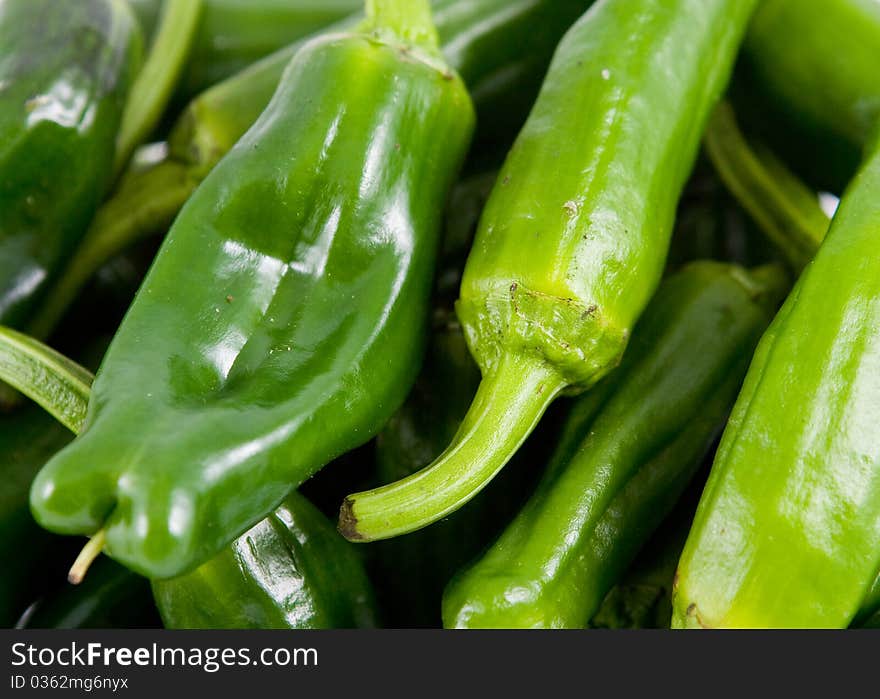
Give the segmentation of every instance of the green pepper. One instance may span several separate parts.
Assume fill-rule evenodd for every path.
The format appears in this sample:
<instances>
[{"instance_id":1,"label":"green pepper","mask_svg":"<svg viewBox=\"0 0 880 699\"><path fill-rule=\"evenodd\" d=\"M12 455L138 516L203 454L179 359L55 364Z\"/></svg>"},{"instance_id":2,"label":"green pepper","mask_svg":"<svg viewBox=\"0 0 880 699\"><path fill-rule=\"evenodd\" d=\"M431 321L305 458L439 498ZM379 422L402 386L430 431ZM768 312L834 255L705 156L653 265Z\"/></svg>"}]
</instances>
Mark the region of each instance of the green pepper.
<instances>
[{"instance_id":1,"label":"green pepper","mask_svg":"<svg viewBox=\"0 0 880 699\"><path fill-rule=\"evenodd\" d=\"M373 594L362 563L349 543L340 537L328 519L300 494L294 492L273 514L258 523L215 557L195 570L181 577L153 582L153 592L166 628L363 628L377 625Z\"/></svg>"},{"instance_id":2,"label":"green pepper","mask_svg":"<svg viewBox=\"0 0 880 699\"><path fill-rule=\"evenodd\" d=\"M687 265L665 281L643 316L620 368L574 404L547 473L528 503L485 554L450 583L442 600L444 625L451 627L503 627L584 628L643 544L677 502L710 448L737 394L753 350L787 287L786 275L777 267L763 267L753 271L717 262L698 262Z\"/></svg>"},{"instance_id":3,"label":"green pepper","mask_svg":"<svg viewBox=\"0 0 880 699\"><path fill-rule=\"evenodd\" d=\"M364 0L204 0L204 6L193 48L181 81L177 89L177 100L184 100L245 68L256 61L361 9ZM162 0L128 0L147 34L152 34L158 23Z\"/></svg>"},{"instance_id":4,"label":"green pepper","mask_svg":"<svg viewBox=\"0 0 880 699\"><path fill-rule=\"evenodd\" d=\"M340 511L340 529L349 539L363 541L388 538L426 526L462 506L497 475L559 393L584 391L609 372L621 359L632 326L652 294L663 271L677 201L694 160L704 125L727 80L754 1L684 0L662 3L626 0L606 0L595 5L566 35L557 51L538 100L502 170L486 208L464 274L457 311L483 377L475 400L452 444L431 466L397 483L347 497Z\"/></svg>"},{"instance_id":5,"label":"green pepper","mask_svg":"<svg viewBox=\"0 0 880 699\"><path fill-rule=\"evenodd\" d=\"M880 411L880 260L876 254L880 233L880 148L876 148L842 198L824 242L759 345L741 393L728 423L678 569L673 621L675 627L843 627L849 624L880 570L880 468L880 442L876 439Z\"/></svg>"},{"instance_id":6,"label":"green pepper","mask_svg":"<svg viewBox=\"0 0 880 699\"><path fill-rule=\"evenodd\" d=\"M372 593L361 563L351 547L333 529L331 523L300 495L293 494L283 506L249 531L224 552L189 575L154 584L167 624L220 627L291 625L297 628L336 625L374 625ZM99 551L89 544L73 566L67 578L76 585L57 590L29 606L17 626L60 628L155 625L156 611L147 581L107 558L91 564ZM35 435L28 422L10 423L9 452L17 458L16 439L28 440L29 453L44 443L55 446L62 423L76 434L82 430L93 377L87 370L40 343L12 330L0 328L0 376L44 407L57 421L50 421L44 413L38 412L40 435ZM23 585L33 558L44 552L38 528L34 537L28 539L34 551L23 559L16 551L17 574L4 576L3 603L10 602L1 612L11 616L24 598ZM0 504L14 515L26 507L26 492L34 467L21 478L13 471L13 486ZM206 582L221 579L225 596L202 597ZM31 533L10 530L8 543L20 547L20 537ZM20 520L10 516L5 524L13 526ZM30 584L29 595L42 593ZM81 566L91 566L86 578ZM55 575L40 577L44 582Z\"/></svg>"},{"instance_id":7,"label":"green pepper","mask_svg":"<svg viewBox=\"0 0 880 699\"><path fill-rule=\"evenodd\" d=\"M49 554L56 549L56 538L42 530L34 521L28 509L28 492L34 476L50 457L71 440L70 432L35 405L28 405L0 418L0 448L3 454L3 462L0 474L3 484L0 494L0 559L14 564L7 565L0 579L0 627L11 627L29 602L45 590L51 576L53 561Z\"/></svg>"},{"instance_id":8,"label":"green pepper","mask_svg":"<svg viewBox=\"0 0 880 699\"><path fill-rule=\"evenodd\" d=\"M756 11L745 41L734 92L738 109L749 126L775 147L819 188L839 192L857 170L865 146L880 115L880 72L877 67L880 50L880 4L873 0L763 0Z\"/></svg>"},{"instance_id":9,"label":"green pepper","mask_svg":"<svg viewBox=\"0 0 880 699\"><path fill-rule=\"evenodd\" d=\"M440 222L446 195L466 151L473 124L473 109L462 81L441 61L427 3L387 0L368 3L368 19L360 31L312 41L293 59L269 107L250 131L207 178L177 218L96 374L84 431L39 473L31 490L31 507L39 522L54 532L91 534L105 526L108 554L136 571L156 579L180 575L201 564L275 508L298 485L334 457L372 438L403 400L420 364Z\"/></svg>"},{"instance_id":10,"label":"green pepper","mask_svg":"<svg viewBox=\"0 0 880 699\"><path fill-rule=\"evenodd\" d=\"M305 43L305 39L283 49L196 97L171 129L169 157L154 168L127 177L113 198L100 210L88 234L28 328L29 334L46 339L82 286L103 262L113 257L137 239L165 231L198 184L256 120L269 101L290 58ZM559 37L593 0L437 0L436 24L451 66L460 72L475 97L481 131L477 140L505 145L526 116ZM350 31L357 21L354 17L326 31Z\"/></svg>"},{"instance_id":11,"label":"green pepper","mask_svg":"<svg viewBox=\"0 0 880 699\"><path fill-rule=\"evenodd\" d=\"M128 92L140 60L142 46L138 25L126 3L119 0L82 0L74 3L51 0L4 0L0 5L0 175L0 323L21 325L83 233L110 183L116 136Z\"/></svg>"},{"instance_id":12,"label":"green pepper","mask_svg":"<svg viewBox=\"0 0 880 699\"><path fill-rule=\"evenodd\" d=\"M154 628L160 626L158 615L152 597L148 581L109 559L104 558L95 562L83 582L75 586L67 583L62 590L50 595L33 605L18 622L17 628L54 628L63 629L86 628Z\"/></svg>"}]
</instances>

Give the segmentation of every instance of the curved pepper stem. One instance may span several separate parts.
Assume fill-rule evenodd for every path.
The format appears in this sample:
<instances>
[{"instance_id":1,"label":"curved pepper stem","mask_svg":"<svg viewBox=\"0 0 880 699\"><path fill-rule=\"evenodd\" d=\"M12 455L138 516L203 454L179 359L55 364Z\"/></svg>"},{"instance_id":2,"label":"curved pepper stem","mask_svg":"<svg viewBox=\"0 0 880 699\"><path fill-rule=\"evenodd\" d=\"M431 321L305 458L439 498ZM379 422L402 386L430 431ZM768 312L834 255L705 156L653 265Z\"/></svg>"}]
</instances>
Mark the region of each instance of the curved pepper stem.
<instances>
[{"instance_id":1,"label":"curved pepper stem","mask_svg":"<svg viewBox=\"0 0 880 699\"><path fill-rule=\"evenodd\" d=\"M80 552L70 570L68 574L68 582L74 585L80 584L83 580L88 570L97 557L103 552L106 540L106 533L103 528L93 535Z\"/></svg>"},{"instance_id":2,"label":"curved pepper stem","mask_svg":"<svg viewBox=\"0 0 880 699\"><path fill-rule=\"evenodd\" d=\"M436 522L465 504L489 483L507 463L534 428L547 408L567 385L558 372L540 357L506 354L495 369L484 377L473 402L451 445L428 467L408 477L376 489L348 496L340 509L339 530L348 540L362 542L389 538L414 531Z\"/></svg>"},{"instance_id":3,"label":"curved pepper stem","mask_svg":"<svg viewBox=\"0 0 880 699\"><path fill-rule=\"evenodd\" d=\"M429 0L366 0L366 19L364 25L365 30L389 31L405 41L416 44L424 48L439 51L439 38L432 17Z\"/></svg>"},{"instance_id":4,"label":"curved pepper stem","mask_svg":"<svg viewBox=\"0 0 880 699\"><path fill-rule=\"evenodd\" d=\"M195 38L203 0L164 0L159 27L147 59L130 92L123 115L117 140L114 167L114 173L118 175L124 169L136 147L146 139L159 122L186 63L187 56Z\"/></svg>"},{"instance_id":5,"label":"curved pepper stem","mask_svg":"<svg viewBox=\"0 0 880 699\"><path fill-rule=\"evenodd\" d=\"M756 147L749 143L738 127L733 109L728 102L722 101L715 109L704 136L704 145L712 163L725 185L760 227L766 237L782 251L791 268L799 273L814 256L826 234L830 222L820 206L816 195L765 148Z\"/></svg>"}]
</instances>

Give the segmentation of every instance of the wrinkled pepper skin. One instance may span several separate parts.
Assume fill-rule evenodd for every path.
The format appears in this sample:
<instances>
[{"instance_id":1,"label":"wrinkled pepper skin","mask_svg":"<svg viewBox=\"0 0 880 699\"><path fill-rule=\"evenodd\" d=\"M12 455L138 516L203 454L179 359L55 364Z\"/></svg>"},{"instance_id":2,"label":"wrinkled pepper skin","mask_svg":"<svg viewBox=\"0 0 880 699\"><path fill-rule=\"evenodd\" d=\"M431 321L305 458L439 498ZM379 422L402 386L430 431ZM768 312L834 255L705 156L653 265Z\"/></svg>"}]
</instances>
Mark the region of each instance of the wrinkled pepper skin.
<instances>
[{"instance_id":1,"label":"wrinkled pepper skin","mask_svg":"<svg viewBox=\"0 0 880 699\"><path fill-rule=\"evenodd\" d=\"M372 590L361 561L353 547L338 534L330 521L300 494L294 492L276 511L253 527L215 557L195 570L183 576L153 583L153 593L166 629L268 629L367 628L376 626L377 622Z\"/></svg>"},{"instance_id":2,"label":"wrinkled pepper skin","mask_svg":"<svg viewBox=\"0 0 880 699\"><path fill-rule=\"evenodd\" d=\"M752 353L787 286L785 273L772 266L749 272L739 267L713 262L699 262L688 265L664 282L646 311L619 370L573 405L558 447L543 480L525 507L488 551L449 585L443 599L444 625L459 628L584 628L644 543L675 505L711 446L736 397Z\"/></svg>"},{"instance_id":3,"label":"wrinkled pepper skin","mask_svg":"<svg viewBox=\"0 0 880 699\"><path fill-rule=\"evenodd\" d=\"M760 344L725 432L678 568L673 621L674 627L846 627L858 610L880 569L880 441L876 438L880 416L880 260L876 253L880 236L880 152L878 148L845 193L827 236Z\"/></svg>"},{"instance_id":4,"label":"wrinkled pepper skin","mask_svg":"<svg viewBox=\"0 0 880 699\"><path fill-rule=\"evenodd\" d=\"M432 465L405 480L346 498L340 510L340 528L351 540L368 541L396 536L431 524L462 506L502 469L559 393L584 391L618 365L632 327L655 289L663 272L678 198L696 157L703 126L726 83L754 1L684 0L663 3L601 0L570 29L557 50L538 99L501 172L485 210L467 263L456 309L483 378L472 407L451 445Z\"/></svg>"},{"instance_id":5,"label":"wrinkled pepper skin","mask_svg":"<svg viewBox=\"0 0 880 699\"><path fill-rule=\"evenodd\" d=\"M857 170L865 148L880 117L880 72L876 69L880 50L880 4L875 0L763 0L756 11L744 44L736 85L737 105L745 116L751 115L749 125L760 131L817 186L839 193Z\"/></svg>"},{"instance_id":6,"label":"wrinkled pepper skin","mask_svg":"<svg viewBox=\"0 0 880 699\"><path fill-rule=\"evenodd\" d=\"M74 3L51 0L3 0L0 4L0 182L0 324L21 326L65 257L85 230L107 187L114 154L116 134L129 88L139 65L142 48L140 30L132 13L123 0L82 0Z\"/></svg>"},{"instance_id":7,"label":"wrinkled pepper skin","mask_svg":"<svg viewBox=\"0 0 880 699\"><path fill-rule=\"evenodd\" d=\"M363 0L204 0L204 7L186 69L178 87L177 99L186 99L245 68L256 61L363 8ZM157 25L162 0L128 0L136 14L146 34L150 36Z\"/></svg>"},{"instance_id":8,"label":"wrinkled pepper skin","mask_svg":"<svg viewBox=\"0 0 880 699\"><path fill-rule=\"evenodd\" d=\"M31 492L32 511L43 526L64 533L92 533L106 526L108 554L150 578L174 577L195 568L275 508L299 484L333 458L372 438L403 400L420 365L439 228L447 192L465 154L473 126L472 104L460 79L430 49L378 32L333 35L311 42L293 59L267 111L189 200L170 231L97 373L84 431L38 475Z\"/></svg>"},{"instance_id":9,"label":"wrinkled pepper skin","mask_svg":"<svg viewBox=\"0 0 880 699\"><path fill-rule=\"evenodd\" d=\"M7 562L0 580L0 627L10 628L30 601L42 591L49 578L48 571L51 566L45 555L53 549L54 537L40 528L33 519L28 509L28 492L33 478L49 458L73 439L70 432L36 405L28 405L0 418L0 445L3 455L0 476L3 486L0 490L0 559Z\"/></svg>"},{"instance_id":10,"label":"wrinkled pepper skin","mask_svg":"<svg viewBox=\"0 0 880 699\"><path fill-rule=\"evenodd\" d=\"M64 588L40 601L20 619L17 628L65 629L146 628L157 628L162 626L152 598L149 582L126 568L105 557L100 557L91 567L83 582L78 585L65 584Z\"/></svg>"}]
</instances>

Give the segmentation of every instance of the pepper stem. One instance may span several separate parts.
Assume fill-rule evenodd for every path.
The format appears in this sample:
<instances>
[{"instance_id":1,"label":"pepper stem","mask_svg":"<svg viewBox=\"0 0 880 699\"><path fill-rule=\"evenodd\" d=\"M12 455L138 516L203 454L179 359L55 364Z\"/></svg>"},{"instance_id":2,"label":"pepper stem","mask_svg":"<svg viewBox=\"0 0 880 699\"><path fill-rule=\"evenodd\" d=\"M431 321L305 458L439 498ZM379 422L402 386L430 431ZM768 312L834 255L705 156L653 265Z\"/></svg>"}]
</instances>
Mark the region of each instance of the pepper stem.
<instances>
[{"instance_id":1,"label":"pepper stem","mask_svg":"<svg viewBox=\"0 0 880 699\"><path fill-rule=\"evenodd\" d=\"M370 541L389 538L417 530L441 519L464 505L492 480L514 454L534 428L549 405L567 385L557 371L541 358L510 353L504 356L494 370L483 378L473 402L451 445L429 466L408 477L376 489L348 496L341 507L338 527L343 536L352 541Z\"/></svg>"},{"instance_id":2,"label":"pepper stem","mask_svg":"<svg viewBox=\"0 0 880 699\"><path fill-rule=\"evenodd\" d=\"M767 149L750 143L739 129L733 109L728 102L722 101L716 108L709 122L704 138L706 150L715 168L725 185L759 226L767 238L783 252L791 268L798 273L815 255L829 227L829 221L819 204L818 197Z\"/></svg>"},{"instance_id":3,"label":"pepper stem","mask_svg":"<svg viewBox=\"0 0 880 699\"><path fill-rule=\"evenodd\" d=\"M103 528L93 535L89 540L78 555L71 568L68 574L68 581L75 586L81 583L94 560L101 554L104 548L106 540L106 531Z\"/></svg>"},{"instance_id":4,"label":"pepper stem","mask_svg":"<svg viewBox=\"0 0 880 699\"><path fill-rule=\"evenodd\" d=\"M404 41L413 43L429 49L439 50L439 38L433 22L429 0L366 0L366 19L365 26L367 30L390 31Z\"/></svg>"},{"instance_id":5,"label":"pepper stem","mask_svg":"<svg viewBox=\"0 0 880 699\"><path fill-rule=\"evenodd\" d=\"M185 65L190 48L194 42L203 0L165 0L159 25L145 64L133 84L126 104L117 138L114 171L117 175L122 172L135 148L146 139L159 122Z\"/></svg>"}]
</instances>

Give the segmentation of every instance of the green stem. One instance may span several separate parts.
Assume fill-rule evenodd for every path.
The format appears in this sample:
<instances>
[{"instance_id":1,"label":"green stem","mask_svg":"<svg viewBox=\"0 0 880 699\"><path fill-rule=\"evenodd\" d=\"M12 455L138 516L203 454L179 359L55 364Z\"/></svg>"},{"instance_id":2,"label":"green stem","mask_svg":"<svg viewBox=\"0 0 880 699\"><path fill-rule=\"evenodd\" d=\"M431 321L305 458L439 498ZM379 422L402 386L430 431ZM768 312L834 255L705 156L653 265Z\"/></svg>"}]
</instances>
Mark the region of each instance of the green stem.
<instances>
[{"instance_id":1,"label":"green stem","mask_svg":"<svg viewBox=\"0 0 880 699\"><path fill-rule=\"evenodd\" d=\"M203 0L165 0L158 30L152 43L148 57L129 94L117 139L114 171L116 175L122 172L135 148L146 139L159 122L176 85L195 37Z\"/></svg>"},{"instance_id":2,"label":"green stem","mask_svg":"<svg viewBox=\"0 0 880 699\"><path fill-rule=\"evenodd\" d=\"M366 0L366 19L364 25L365 29L375 31L389 31L406 42L416 44L424 48L439 51L439 38L433 21L429 0Z\"/></svg>"},{"instance_id":3,"label":"green stem","mask_svg":"<svg viewBox=\"0 0 880 699\"><path fill-rule=\"evenodd\" d=\"M197 178L193 177L187 167L174 161L165 161L143 171L132 174L125 178L114 196L101 207L82 241L59 278L53 284L28 328L29 333L39 339L47 339L81 289L101 266L139 240L163 232L167 228L197 185Z\"/></svg>"},{"instance_id":4,"label":"green stem","mask_svg":"<svg viewBox=\"0 0 880 699\"><path fill-rule=\"evenodd\" d=\"M68 581L75 586L81 583L94 560L103 552L106 541L106 531L102 528L92 536L80 552L69 571L68 576Z\"/></svg>"},{"instance_id":5,"label":"green stem","mask_svg":"<svg viewBox=\"0 0 880 699\"><path fill-rule=\"evenodd\" d=\"M93 377L90 372L66 357L29 336L8 328L0 326L0 380L4 381L37 403L74 433L78 433L84 423Z\"/></svg>"},{"instance_id":6,"label":"green stem","mask_svg":"<svg viewBox=\"0 0 880 699\"><path fill-rule=\"evenodd\" d=\"M811 190L792 173L767 149L749 144L737 125L732 107L726 101L719 104L710 120L704 139L706 150L721 179L770 240L782 251L792 268L798 273L811 260L823 240L829 225L829 219L822 210L815 192Z\"/></svg>"},{"instance_id":7,"label":"green stem","mask_svg":"<svg viewBox=\"0 0 880 699\"><path fill-rule=\"evenodd\" d=\"M474 401L451 445L435 462L419 472L391 484L347 497L340 511L339 530L350 541L368 541L389 538L417 530L439 520L464 505L492 480L514 454L535 426L549 405L567 385L555 370L541 358L509 354L504 356L496 369L482 380Z\"/></svg>"}]
</instances>

